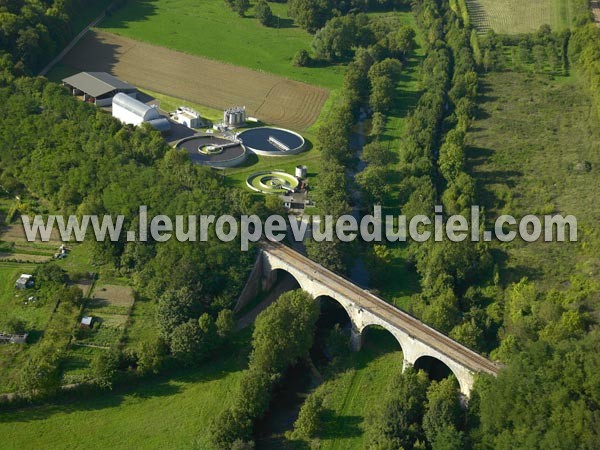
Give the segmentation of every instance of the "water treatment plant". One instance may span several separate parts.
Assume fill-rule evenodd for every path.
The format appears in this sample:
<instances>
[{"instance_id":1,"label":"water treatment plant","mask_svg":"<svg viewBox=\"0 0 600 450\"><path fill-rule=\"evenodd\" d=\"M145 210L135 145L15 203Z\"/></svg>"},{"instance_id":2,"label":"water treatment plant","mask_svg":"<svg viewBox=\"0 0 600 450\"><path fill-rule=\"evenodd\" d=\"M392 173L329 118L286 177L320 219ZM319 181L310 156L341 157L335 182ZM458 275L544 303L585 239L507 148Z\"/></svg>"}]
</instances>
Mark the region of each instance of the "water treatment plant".
<instances>
[{"instance_id":1,"label":"water treatment plant","mask_svg":"<svg viewBox=\"0 0 600 450\"><path fill-rule=\"evenodd\" d=\"M261 156L284 156L296 154L305 150L305 140L301 135L290 130L268 126L247 129L237 133L226 132L211 134L197 134L180 140L175 144L176 148L185 149L188 153L191 160L196 163L217 168L225 168L238 166L245 161L249 152Z\"/></svg>"},{"instance_id":2,"label":"water treatment plant","mask_svg":"<svg viewBox=\"0 0 600 450\"><path fill-rule=\"evenodd\" d=\"M176 143L175 147L186 150L192 162L217 168L233 167L242 164L246 159L247 152L240 142L210 135L195 135L190 137L182 139Z\"/></svg>"},{"instance_id":3,"label":"water treatment plant","mask_svg":"<svg viewBox=\"0 0 600 450\"><path fill-rule=\"evenodd\" d=\"M299 179L292 175L281 171L261 171L250 175L247 179L247 186L254 191L266 194L280 194L293 193L300 184Z\"/></svg>"},{"instance_id":4,"label":"water treatment plant","mask_svg":"<svg viewBox=\"0 0 600 450\"><path fill-rule=\"evenodd\" d=\"M239 132L236 136L248 150L258 155L265 156L283 156L300 153L305 149L305 140L301 135L295 132L285 129L273 127L260 127L249 129Z\"/></svg>"}]
</instances>

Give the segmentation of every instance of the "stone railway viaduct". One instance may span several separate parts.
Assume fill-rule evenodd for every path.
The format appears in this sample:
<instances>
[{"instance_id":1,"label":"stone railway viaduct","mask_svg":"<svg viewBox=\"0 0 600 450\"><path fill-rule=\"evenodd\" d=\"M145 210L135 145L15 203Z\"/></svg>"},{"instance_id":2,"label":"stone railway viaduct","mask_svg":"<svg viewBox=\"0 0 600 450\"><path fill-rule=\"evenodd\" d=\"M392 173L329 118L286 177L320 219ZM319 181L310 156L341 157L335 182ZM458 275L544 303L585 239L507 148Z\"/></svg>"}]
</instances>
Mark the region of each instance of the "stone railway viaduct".
<instances>
[{"instance_id":1,"label":"stone railway viaduct","mask_svg":"<svg viewBox=\"0 0 600 450\"><path fill-rule=\"evenodd\" d=\"M429 357L444 363L456 377L459 383L461 392L468 398L474 383L474 375L478 373L497 374L500 367L489 360L440 332L430 327L411 315L395 307L344 278L326 269L283 244L263 241L255 266L241 295L238 307L242 306L261 290L268 292L277 280L277 271L282 270L293 276L303 290L310 294L316 299L325 295L338 302L347 312L352 325L351 346L355 351L361 348L363 331L368 327L375 325L380 326L387 330L396 338L402 350L404 359L404 368L417 363L421 358Z\"/></svg>"}]
</instances>

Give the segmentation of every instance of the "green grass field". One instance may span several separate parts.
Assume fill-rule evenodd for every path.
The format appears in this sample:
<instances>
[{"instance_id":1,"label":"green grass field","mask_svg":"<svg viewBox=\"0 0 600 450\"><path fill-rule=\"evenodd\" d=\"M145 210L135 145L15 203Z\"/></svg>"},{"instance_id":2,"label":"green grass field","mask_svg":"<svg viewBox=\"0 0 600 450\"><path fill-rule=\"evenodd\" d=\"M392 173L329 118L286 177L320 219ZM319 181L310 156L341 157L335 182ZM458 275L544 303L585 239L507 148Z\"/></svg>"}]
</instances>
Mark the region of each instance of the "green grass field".
<instances>
[{"instance_id":1,"label":"green grass field","mask_svg":"<svg viewBox=\"0 0 600 450\"><path fill-rule=\"evenodd\" d=\"M0 434L2 438L1 447L5 450L31 448L57 449L90 447L96 448L131 449L137 448L152 449L188 449L209 450L208 426L211 419L231 403L236 394L241 373L247 362L248 336L244 335L235 352L225 351L221 359L212 362L201 369L142 382L137 386L91 395L81 399L66 399L58 404L27 408L0 413Z\"/></svg>"},{"instance_id":2,"label":"green grass field","mask_svg":"<svg viewBox=\"0 0 600 450\"><path fill-rule=\"evenodd\" d=\"M490 219L505 213L520 217L526 214L572 214L578 219L579 243L525 243L518 239L500 248L506 255L503 266L507 280L516 281L521 277L526 276L547 288L560 288L568 285L570 275L574 273L600 281L600 237L597 232L598 216L597 198L600 193L600 185L596 182L600 168L600 130L593 106L586 93L575 78L553 78L510 72L489 74L483 80L483 93L480 98L481 118L473 124L473 129L468 135L468 155L473 174L479 185L483 203Z\"/></svg>"},{"instance_id":3,"label":"green grass field","mask_svg":"<svg viewBox=\"0 0 600 450\"><path fill-rule=\"evenodd\" d=\"M509 34L527 33L537 31L541 25L547 24L557 31L561 31L569 27L576 14L574 0L539 0L535 1L511 0L466 0L472 24L480 31L485 31L492 29L498 33Z\"/></svg>"},{"instance_id":4,"label":"green grass field","mask_svg":"<svg viewBox=\"0 0 600 450\"><path fill-rule=\"evenodd\" d=\"M296 52L302 49L309 49L312 36L305 31L295 26L287 14L287 4L270 3L273 13L280 17L279 28L263 27L253 15L253 7L249 11L246 18L241 18L224 4L223 0L206 0L200 3L190 0L139 0L128 2L99 26L106 31L169 48L261 71L266 71L285 77L312 84L334 89L340 87L343 77L343 66L334 66L315 68L296 68L290 63Z\"/></svg>"},{"instance_id":5,"label":"green grass field","mask_svg":"<svg viewBox=\"0 0 600 450\"><path fill-rule=\"evenodd\" d=\"M322 450L360 450L365 448L364 422L374 404L377 404L384 394L392 378L402 370L403 358L399 345L392 335L384 330L373 328L367 330L363 348L360 352L350 354L342 364L345 369L333 378L323 383L318 389L324 396L324 402L325 412L320 442Z\"/></svg>"}]
</instances>

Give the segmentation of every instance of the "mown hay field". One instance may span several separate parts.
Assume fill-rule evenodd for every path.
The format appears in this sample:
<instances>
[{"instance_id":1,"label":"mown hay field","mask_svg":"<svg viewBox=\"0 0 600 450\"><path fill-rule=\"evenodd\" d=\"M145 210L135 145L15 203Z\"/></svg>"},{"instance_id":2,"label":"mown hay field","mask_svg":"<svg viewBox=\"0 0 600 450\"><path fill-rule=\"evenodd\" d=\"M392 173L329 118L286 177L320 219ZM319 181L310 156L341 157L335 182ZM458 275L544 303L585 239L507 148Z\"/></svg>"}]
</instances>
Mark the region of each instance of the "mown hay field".
<instances>
[{"instance_id":1,"label":"mown hay field","mask_svg":"<svg viewBox=\"0 0 600 450\"><path fill-rule=\"evenodd\" d=\"M498 33L509 34L527 33L537 31L541 25L548 24L555 30L559 31L568 28L575 15L573 0L537 0L533 1L513 0L466 0L467 8L473 25L480 31L486 31L491 29Z\"/></svg>"},{"instance_id":2,"label":"mown hay field","mask_svg":"<svg viewBox=\"0 0 600 450\"><path fill-rule=\"evenodd\" d=\"M316 121L329 94L328 90L269 74L227 64L137 41L101 31L92 31L62 60L63 64L77 71L106 71L141 88L147 89L214 108L221 109L237 105L245 105L250 115L258 117L262 121L303 131Z\"/></svg>"}]
</instances>

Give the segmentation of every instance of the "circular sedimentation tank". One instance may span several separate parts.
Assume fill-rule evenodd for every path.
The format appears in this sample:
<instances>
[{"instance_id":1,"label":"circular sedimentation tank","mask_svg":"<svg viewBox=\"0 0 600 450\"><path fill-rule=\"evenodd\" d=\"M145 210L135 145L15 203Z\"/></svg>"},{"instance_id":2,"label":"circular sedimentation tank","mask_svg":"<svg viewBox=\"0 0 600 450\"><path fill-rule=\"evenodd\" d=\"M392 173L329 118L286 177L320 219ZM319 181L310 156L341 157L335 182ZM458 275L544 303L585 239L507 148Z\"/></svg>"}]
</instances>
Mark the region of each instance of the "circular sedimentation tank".
<instances>
[{"instance_id":1,"label":"circular sedimentation tank","mask_svg":"<svg viewBox=\"0 0 600 450\"><path fill-rule=\"evenodd\" d=\"M302 152L305 148L305 140L301 135L295 132L285 129L273 127L256 127L241 132L236 136L248 150L258 155L265 156L282 156L294 154Z\"/></svg>"},{"instance_id":2,"label":"circular sedimentation tank","mask_svg":"<svg viewBox=\"0 0 600 450\"><path fill-rule=\"evenodd\" d=\"M192 162L218 168L233 167L242 164L246 159L247 154L245 148L240 142L234 141L211 135L195 135L181 140L176 143L174 147L184 150L186 150Z\"/></svg>"},{"instance_id":3,"label":"circular sedimentation tank","mask_svg":"<svg viewBox=\"0 0 600 450\"><path fill-rule=\"evenodd\" d=\"M281 171L261 171L253 174L248 177L246 182L248 187L254 191L269 194L282 194L294 190L299 184L298 179L292 175Z\"/></svg>"}]
</instances>

